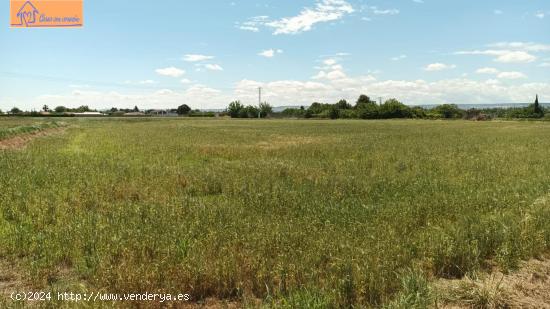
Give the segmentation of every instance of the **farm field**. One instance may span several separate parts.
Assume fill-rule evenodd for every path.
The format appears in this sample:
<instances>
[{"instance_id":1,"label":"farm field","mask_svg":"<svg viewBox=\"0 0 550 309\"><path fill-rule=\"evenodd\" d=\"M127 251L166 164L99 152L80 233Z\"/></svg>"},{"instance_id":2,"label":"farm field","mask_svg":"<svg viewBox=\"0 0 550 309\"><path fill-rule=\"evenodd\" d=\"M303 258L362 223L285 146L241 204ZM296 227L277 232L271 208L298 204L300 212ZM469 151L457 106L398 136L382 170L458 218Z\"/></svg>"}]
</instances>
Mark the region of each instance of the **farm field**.
<instances>
[{"instance_id":1,"label":"farm field","mask_svg":"<svg viewBox=\"0 0 550 309\"><path fill-rule=\"evenodd\" d=\"M9 289L27 290L122 293L189 293L193 303L208 299L245 307L364 307L421 308L433 306L439 297L431 288L432 281L472 277L495 268L504 273L516 270L522 261L543 256L548 251L550 240L550 159L550 123L521 121L468 122L464 121L257 120L137 119L66 119L63 133L38 137L21 149L0 149L0 275L0 305L17 306L6 296ZM37 120L0 118L0 129L32 125ZM68 306L72 303L54 302L43 306ZM106 304L87 303L90 308Z\"/></svg>"}]
</instances>

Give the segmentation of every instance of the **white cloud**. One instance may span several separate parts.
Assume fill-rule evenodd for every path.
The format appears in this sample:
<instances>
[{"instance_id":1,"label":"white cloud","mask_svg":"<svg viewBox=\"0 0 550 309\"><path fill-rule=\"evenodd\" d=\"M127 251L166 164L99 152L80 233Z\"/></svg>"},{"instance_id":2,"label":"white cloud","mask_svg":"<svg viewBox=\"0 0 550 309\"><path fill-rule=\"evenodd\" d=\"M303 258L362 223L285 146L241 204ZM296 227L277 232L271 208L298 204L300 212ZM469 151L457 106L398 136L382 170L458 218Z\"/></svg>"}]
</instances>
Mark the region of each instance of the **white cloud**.
<instances>
[{"instance_id":1,"label":"white cloud","mask_svg":"<svg viewBox=\"0 0 550 309\"><path fill-rule=\"evenodd\" d=\"M322 62L326 65L329 66L335 65L337 62L337 60L333 58L328 58L330 59L326 59Z\"/></svg>"},{"instance_id":2,"label":"white cloud","mask_svg":"<svg viewBox=\"0 0 550 309\"><path fill-rule=\"evenodd\" d=\"M550 62L544 62L540 64L539 67L550 67Z\"/></svg>"},{"instance_id":3,"label":"white cloud","mask_svg":"<svg viewBox=\"0 0 550 309\"><path fill-rule=\"evenodd\" d=\"M191 83L191 80L184 78L186 79L182 79L179 81L183 84L187 84Z\"/></svg>"},{"instance_id":4,"label":"white cloud","mask_svg":"<svg viewBox=\"0 0 550 309\"><path fill-rule=\"evenodd\" d=\"M374 15L396 15L400 13L401 12L397 9L379 9L378 7L374 6L372 6L371 9Z\"/></svg>"},{"instance_id":5,"label":"white cloud","mask_svg":"<svg viewBox=\"0 0 550 309\"><path fill-rule=\"evenodd\" d=\"M407 58L407 55L398 55L400 56L392 57L391 60L394 61L399 61Z\"/></svg>"},{"instance_id":6,"label":"white cloud","mask_svg":"<svg viewBox=\"0 0 550 309\"><path fill-rule=\"evenodd\" d=\"M212 59L215 57L211 56L204 55L198 54L188 54L184 56L183 60L187 62L198 62Z\"/></svg>"},{"instance_id":7,"label":"white cloud","mask_svg":"<svg viewBox=\"0 0 550 309\"><path fill-rule=\"evenodd\" d=\"M504 63L529 63L535 61L537 57L528 53L524 51L497 50L476 50L472 51L459 51L454 54L461 55L487 55L496 57L493 61Z\"/></svg>"},{"instance_id":8,"label":"white cloud","mask_svg":"<svg viewBox=\"0 0 550 309\"><path fill-rule=\"evenodd\" d=\"M124 83L124 84L129 85L151 85L159 83L153 80L144 80L136 81L126 80Z\"/></svg>"},{"instance_id":9,"label":"white cloud","mask_svg":"<svg viewBox=\"0 0 550 309\"><path fill-rule=\"evenodd\" d=\"M424 2L424 0L414 0L412 1L419 4L423 4Z\"/></svg>"},{"instance_id":10,"label":"white cloud","mask_svg":"<svg viewBox=\"0 0 550 309\"><path fill-rule=\"evenodd\" d=\"M424 69L426 71L439 71L452 69L456 68L456 65L452 64L451 65L440 63L435 63L427 65Z\"/></svg>"},{"instance_id":11,"label":"white cloud","mask_svg":"<svg viewBox=\"0 0 550 309\"><path fill-rule=\"evenodd\" d=\"M237 27L239 28L239 29L247 31L255 32L259 32L260 29L258 27L250 26L241 25Z\"/></svg>"},{"instance_id":12,"label":"white cloud","mask_svg":"<svg viewBox=\"0 0 550 309\"><path fill-rule=\"evenodd\" d=\"M211 71L223 71L223 69L220 65L216 64L207 64L206 63L205 68Z\"/></svg>"},{"instance_id":13,"label":"white cloud","mask_svg":"<svg viewBox=\"0 0 550 309\"><path fill-rule=\"evenodd\" d=\"M499 9L495 9L494 12L495 15L502 15L503 13L503 11Z\"/></svg>"},{"instance_id":14,"label":"white cloud","mask_svg":"<svg viewBox=\"0 0 550 309\"><path fill-rule=\"evenodd\" d=\"M176 78L179 77L183 76L185 73L185 71L174 67L167 67L169 68L158 69L157 68L156 73L163 76L176 77Z\"/></svg>"},{"instance_id":15,"label":"white cloud","mask_svg":"<svg viewBox=\"0 0 550 309\"><path fill-rule=\"evenodd\" d=\"M351 4L344 0L318 0L314 8L304 8L298 15L291 17L286 17L275 20L271 20L266 16L262 16L254 17L247 21L237 25L238 28L255 32L259 31L259 27L264 27L273 28L273 35L286 34L296 34L312 30L314 25L320 23L334 21L341 19L346 15L355 12Z\"/></svg>"},{"instance_id":16,"label":"white cloud","mask_svg":"<svg viewBox=\"0 0 550 309\"><path fill-rule=\"evenodd\" d=\"M488 67L484 67L486 68L481 68L477 70L476 69L476 73L481 74L498 74L499 72L500 71L494 68Z\"/></svg>"},{"instance_id":17,"label":"white cloud","mask_svg":"<svg viewBox=\"0 0 550 309\"><path fill-rule=\"evenodd\" d=\"M156 94L162 96L171 95L175 92L169 89L161 89L156 92Z\"/></svg>"},{"instance_id":18,"label":"white cloud","mask_svg":"<svg viewBox=\"0 0 550 309\"><path fill-rule=\"evenodd\" d=\"M542 98L550 96L550 82L529 83L522 80L528 76L520 72L496 72L489 68L482 68L478 71L495 72L495 77L482 81L469 79L465 77L439 80L431 82L423 80L380 80L371 75L351 76L347 74L343 65L339 63L339 57L334 55L323 59L317 74L308 80L278 80L265 82L246 79L239 80L232 90L220 90L204 85L191 84L186 90L166 89L151 90L144 87L126 90L130 93L89 91L80 90L73 93L72 90L66 93L45 95L26 101L30 108L38 109L45 104L52 106L63 105L70 107L88 105L99 109L113 107L128 108L137 105L141 108L171 108L181 105L181 102L192 102L192 108L225 108L232 100L240 100L245 104L257 104L257 87L264 87L264 99L275 106L292 105L307 105L313 102L336 102L340 99L354 101L360 94L365 93L372 97L396 98L407 104L478 103L526 102L537 92ZM23 102L8 99L3 102L8 102L13 106L27 108ZM181 83L190 83L191 81L184 79ZM454 67L446 63L445 67Z\"/></svg>"},{"instance_id":19,"label":"white cloud","mask_svg":"<svg viewBox=\"0 0 550 309\"><path fill-rule=\"evenodd\" d=\"M280 49L267 49L269 50L265 50L257 54L260 56L266 57L267 58L271 58L275 56L276 54L280 54L284 52Z\"/></svg>"},{"instance_id":20,"label":"white cloud","mask_svg":"<svg viewBox=\"0 0 550 309\"><path fill-rule=\"evenodd\" d=\"M540 19L544 19L545 17L545 12L540 11L536 13L535 16Z\"/></svg>"},{"instance_id":21,"label":"white cloud","mask_svg":"<svg viewBox=\"0 0 550 309\"><path fill-rule=\"evenodd\" d=\"M528 77L524 74L520 72L503 72L499 74L496 76L500 79L524 79Z\"/></svg>"},{"instance_id":22,"label":"white cloud","mask_svg":"<svg viewBox=\"0 0 550 309\"><path fill-rule=\"evenodd\" d=\"M490 44L488 46L493 48L497 48L513 50L518 50L532 52L545 52L550 51L550 45L531 42L500 42L496 43Z\"/></svg>"},{"instance_id":23,"label":"white cloud","mask_svg":"<svg viewBox=\"0 0 550 309\"><path fill-rule=\"evenodd\" d=\"M520 51L513 51L515 52L511 52L498 56L496 60L494 61L505 63L528 63L532 62L536 60L536 57L526 52Z\"/></svg>"},{"instance_id":24,"label":"white cloud","mask_svg":"<svg viewBox=\"0 0 550 309\"><path fill-rule=\"evenodd\" d=\"M245 104L257 104L257 87L264 87L264 98L274 106L293 105L308 105L315 101L320 102L336 102L342 98L353 102L362 92L372 97L396 98L407 104L476 103L527 102L537 93L543 98L550 98L550 83L519 83L521 79L505 83L495 79L479 81L464 78L448 79L431 82L423 80L378 80L371 76L347 77L340 80L325 79L314 81L284 80L264 82L245 79L238 81L232 91L223 91L203 85L193 85L183 92L167 89L155 90L131 90L135 93L84 91L44 95L29 100L27 104L9 99L3 101L13 106L28 109L32 108L39 109L45 104L52 106L62 105L70 107L85 105L100 109L114 107L131 108L137 105L141 108L174 108L184 102L192 102L192 108L224 108L233 100L240 100Z\"/></svg>"}]
</instances>

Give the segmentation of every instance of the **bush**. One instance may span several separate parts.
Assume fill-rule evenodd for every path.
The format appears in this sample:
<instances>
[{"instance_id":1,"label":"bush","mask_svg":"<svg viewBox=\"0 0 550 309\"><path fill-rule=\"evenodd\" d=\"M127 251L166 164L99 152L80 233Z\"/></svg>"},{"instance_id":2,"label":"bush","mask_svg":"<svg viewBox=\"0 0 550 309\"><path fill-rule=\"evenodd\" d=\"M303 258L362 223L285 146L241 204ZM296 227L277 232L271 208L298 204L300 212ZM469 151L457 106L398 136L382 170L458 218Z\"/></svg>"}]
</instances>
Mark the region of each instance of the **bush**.
<instances>
[{"instance_id":1,"label":"bush","mask_svg":"<svg viewBox=\"0 0 550 309\"><path fill-rule=\"evenodd\" d=\"M340 115L339 113L340 118L345 119L355 119L359 118L358 116L358 112L355 110L349 109L345 109L347 110L340 110Z\"/></svg>"}]
</instances>

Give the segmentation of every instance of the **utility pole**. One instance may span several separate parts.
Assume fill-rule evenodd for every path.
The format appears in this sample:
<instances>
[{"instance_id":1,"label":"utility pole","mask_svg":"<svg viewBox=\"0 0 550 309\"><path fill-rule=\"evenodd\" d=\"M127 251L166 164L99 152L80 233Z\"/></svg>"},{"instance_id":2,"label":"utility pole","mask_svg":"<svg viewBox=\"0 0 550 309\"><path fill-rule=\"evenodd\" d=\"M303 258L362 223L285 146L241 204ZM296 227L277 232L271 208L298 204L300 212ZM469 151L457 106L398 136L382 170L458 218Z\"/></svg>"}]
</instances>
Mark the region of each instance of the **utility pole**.
<instances>
[{"instance_id":1,"label":"utility pole","mask_svg":"<svg viewBox=\"0 0 550 309\"><path fill-rule=\"evenodd\" d=\"M261 101L262 87L260 87L258 88L259 92L259 99L258 114L258 118L261 119Z\"/></svg>"}]
</instances>

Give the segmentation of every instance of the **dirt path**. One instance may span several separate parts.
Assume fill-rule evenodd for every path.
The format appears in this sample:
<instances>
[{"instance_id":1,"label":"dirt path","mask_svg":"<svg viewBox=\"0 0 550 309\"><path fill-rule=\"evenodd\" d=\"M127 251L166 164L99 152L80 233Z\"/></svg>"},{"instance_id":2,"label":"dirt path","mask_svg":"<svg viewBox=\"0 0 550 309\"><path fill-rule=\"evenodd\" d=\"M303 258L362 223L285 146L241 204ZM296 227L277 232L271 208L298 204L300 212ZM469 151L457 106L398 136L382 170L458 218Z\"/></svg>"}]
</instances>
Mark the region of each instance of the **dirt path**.
<instances>
[{"instance_id":1,"label":"dirt path","mask_svg":"<svg viewBox=\"0 0 550 309\"><path fill-rule=\"evenodd\" d=\"M36 138L50 135L63 133L62 132L66 129L62 128L51 128L53 129L48 129L31 133L23 134L8 138L0 141L0 150L20 150L25 148L28 144L30 142Z\"/></svg>"}]
</instances>

